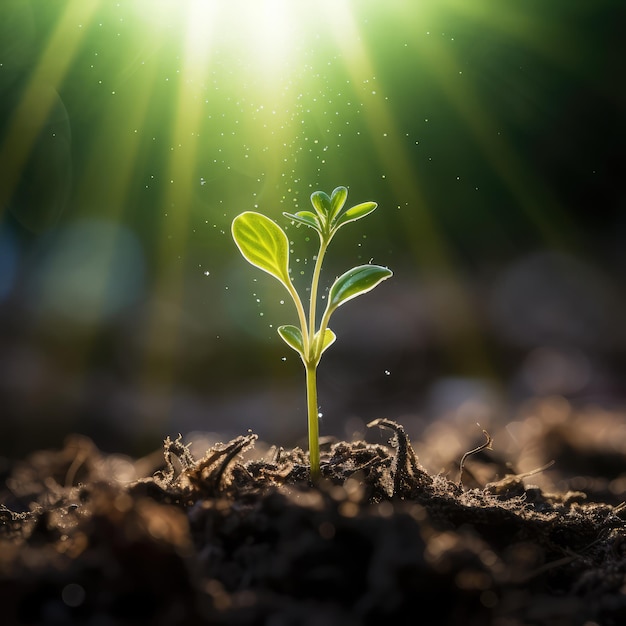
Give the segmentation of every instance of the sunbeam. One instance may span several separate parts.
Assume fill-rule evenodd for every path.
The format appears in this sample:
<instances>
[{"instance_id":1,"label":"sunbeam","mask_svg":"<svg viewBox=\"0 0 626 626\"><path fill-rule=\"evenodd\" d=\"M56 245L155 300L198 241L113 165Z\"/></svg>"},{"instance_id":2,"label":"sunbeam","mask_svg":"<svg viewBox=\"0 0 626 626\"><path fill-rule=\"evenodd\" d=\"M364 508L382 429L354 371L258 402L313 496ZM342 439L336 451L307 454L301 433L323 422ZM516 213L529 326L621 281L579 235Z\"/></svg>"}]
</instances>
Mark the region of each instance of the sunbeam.
<instances>
[{"instance_id":1,"label":"sunbeam","mask_svg":"<svg viewBox=\"0 0 626 626\"><path fill-rule=\"evenodd\" d=\"M92 19L101 4L101 0L71 0L68 4L29 78L24 92L7 125L5 136L0 138L0 169L2 173L2 183L0 187L0 212L5 210L19 181L33 145L39 135L57 96L56 91L63 81L70 66L74 60Z\"/></svg>"},{"instance_id":2,"label":"sunbeam","mask_svg":"<svg viewBox=\"0 0 626 626\"><path fill-rule=\"evenodd\" d=\"M469 131L474 136L478 150L484 154L493 171L498 174L508 189L539 231L546 243L553 245L571 245L575 229L568 216L542 181L534 174L532 169L516 153L515 149L493 122L490 116L490 107L481 101L475 91L462 76L461 66L445 48L434 39L421 47L421 52L428 55L437 71L430 70L435 80L444 93L449 104L458 114Z\"/></svg>"},{"instance_id":3,"label":"sunbeam","mask_svg":"<svg viewBox=\"0 0 626 626\"><path fill-rule=\"evenodd\" d=\"M468 297L457 274L458 262L436 223L433 209L428 204L421 190L421 173L412 166L412 160L400 138L401 134L386 104L384 93L379 93L369 100L365 116L370 138L397 202L404 206L398 210L406 227L407 242L411 247L419 265L435 271L439 280L444 279L451 287L445 307L437 309L433 316L440 326L441 337L445 340L452 316L456 319L462 318L465 331L462 338L455 337L448 346L448 356L452 362L459 363L476 371L490 372L489 360L469 304ZM333 4L326 7L337 45L342 52L349 74L356 84L361 84L375 73L349 9L346 5L337 6Z\"/></svg>"},{"instance_id":4,"label":"sunbeam","mask_svg":"<svg viewBox=\"0 0 626 626\"><path fill-rule=\"evenodd\" d=\"M197 173L198 153L206 99L206 79L209 65L216 4L211 2L204 3L197 0L189 4L185 34L181 44L182 54L178 93L173 113L169 140L171 147L166 167L166 182L159 213L152 216L157 225L155 229L156 243L153 289L153 301L156 305L149 311L142 330L143 362L140 372L141 387L148 394L156 386L169 399L175 380L175 365L178 359L182 318L184 317L183 306L185 275L189 268L184 252L189 248L190 213ZM158 344L160 353L167 355L165 359L154 359L149 346ZM160 415L165 417L169 411L165 400ZM163 306L168 301L173 307ZM152 426L157 416L152 416Z\"/></svg>"}]
</instances>

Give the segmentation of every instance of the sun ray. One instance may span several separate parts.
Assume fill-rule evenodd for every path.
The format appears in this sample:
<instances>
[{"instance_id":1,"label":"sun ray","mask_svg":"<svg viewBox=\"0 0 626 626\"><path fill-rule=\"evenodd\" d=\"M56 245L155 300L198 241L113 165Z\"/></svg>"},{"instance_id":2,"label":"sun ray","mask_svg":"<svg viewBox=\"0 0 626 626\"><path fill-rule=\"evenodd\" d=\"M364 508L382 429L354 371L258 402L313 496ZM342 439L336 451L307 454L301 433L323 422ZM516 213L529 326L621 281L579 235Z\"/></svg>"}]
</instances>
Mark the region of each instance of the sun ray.
<instances>
[{"instance_id":1,"label":"sun ray","mask_svg":"<svg viewBox=\"0 0 626 626\"><path fill-rule=\"evenodd\" d=\"M567 30L553 20L541 20L521 5L516 6L512 3L495 3L489 0L479 0L469 3L462 0L445 0L444 3L457 19L463 18L481 26L487 26L494 31L505 35L546 59L568 70L578 73L585 65L584 60L590 51L580 45L581 38L573 38L571 31Z\"/></svg>"},{"instance_id":2,"label":"sun ray","mask_svg":"<svg viewBox=\"0 0 626 626\"><path fill-rule=\"evenodd\" d=\"M365 107L366 121L370 132L370 136L382 165L399 201L409 204L413 212L409 214L408 208L401 209L401 215L406 222L410 245L422 267L430 267L436 271L439 280L443 278L450 287L449 297L455 304L450 308L450 299L433 317L440 326L442 340L447 341L446 330L450 328L450 315L464 320L465 329L463 341L456 335L447 346L450 359L459 362L468 371L491 372L491 366L469 303L469 299L457 275L453 252L440 232L421 189L419 174L411 164L411 160L385 100L381 93ZM376 74L363 45L355 22L346 4L332 2L324 5L334 32L336 41L354 83L360 84Z\"/></svg>"},{"instance_id":3,"label":"sun ray","mask_svg":"<svg viewBox=\"0 0 626 626\"><path fill-rule=\"evenodd\" d=\"M89 156L78 180L75 195L77 205L89 211L89 207L96 202L106 202L107 219L116 220L121 216L134 182L135 167L138 154L145 137L144 123L154 94L154 86L159 66L159 58L153 58L143 66L143 71L135 73L132 95L119 94L115 96L109 95L110 103L106 108L105 115L96 125L98 131L88 151ZM115 131L120 127L119 119L124 119L125 134L121 136L124 142L112 145L112 136L121 137Z\"/></svg>"},{"instance_id":4,"label":"sun ray","mask_svg":"<svg viewBox=\"0 0 626 626\"><path fill-rule=\"evenodd\" d=\"M87 150L88 157L79 178L74 196L74 202L79 214L84 217L101 216L102 226L109 225L112 233L120 233L120 226L124 221L124 213L129 207L129 202L137 185L134 179L137 158L143 138L142 128L151 99L158 66L157 59L152 59L145 69L136 76L132 98L121 96L108 96L111 100L103 118L95 125L98 130L93 141ZM98 253L108 259L106 276L103 281L99 301L101 314L91 313L94 323L83 331L79 350L74 353L74 371L88 371L87 365L97 338L99 327L105 319L105 311L113 286L118 284L120 278L112 274L116 266L115 255L119 254L117 236L103 240ZM113 146L112 140L121 118L125 120L126 135ZM126 268L130 271L137 268Z\"/></svg>"},{"instance_id":5,"label":"sun ray","mask_svg":"<svg viewBox=\"0 0 626 626\"><path fill-rule=\"evenodd\" d=\"M558 202L554 195L518 154L506 137L496 128L489 115L487 107L480 102L475 92L461 74L461 68L451 53L434 39L430 39L427 44L421 44L421 53L431 59L432 75L446 96L448 102L456 111L472 135L479 150L483 153L492 169L496 173L536 227L547 244L558 246L570 246L575 245L576 228Z\"/></svg>"},{"instance_id":6,"label":"sun ray","mask_svg":"<svg viewBox=\"0 0 626 626\"><path fill-rule=\"evenodd\" d=\"M8 124L7 130L0 147L0 167L3 182L0 186L0 212L5 210L20 179L23 168L28 160L30 152L50 112L56 97L56 90L63 81L66 74L73 61L90 23L102 0L71 0L55 28L27 85L19 103Z\"/></svg>"},{"instance_id":7,"label":"sun ray","mask_svg":"<svg viewBox=\"0 0 626 626\"><path fill-rule=\"evenodd\" d=\"M206 85L216 4L197 0L188 6L186 34L184 38L179 85L170 138L171 152L167 168L167 186L163 199L160 218L160 236L157 241L153 302L158 305L151 308L144 329L143 346L159 345L159 351L165 358L153 359L148 347L144 354L140 384L147 393L155 386L172 402L176 360L179 349L180 313L172 319L170 310L166 311L159 304L166 301L178 306L184 297L185 256L189 233L189 223L203 114L205 110ZM164 402L160 417L165 418L168 408ZM151 415L149 424L153 427L157 416Z\"/></svg>"}]
</instances>

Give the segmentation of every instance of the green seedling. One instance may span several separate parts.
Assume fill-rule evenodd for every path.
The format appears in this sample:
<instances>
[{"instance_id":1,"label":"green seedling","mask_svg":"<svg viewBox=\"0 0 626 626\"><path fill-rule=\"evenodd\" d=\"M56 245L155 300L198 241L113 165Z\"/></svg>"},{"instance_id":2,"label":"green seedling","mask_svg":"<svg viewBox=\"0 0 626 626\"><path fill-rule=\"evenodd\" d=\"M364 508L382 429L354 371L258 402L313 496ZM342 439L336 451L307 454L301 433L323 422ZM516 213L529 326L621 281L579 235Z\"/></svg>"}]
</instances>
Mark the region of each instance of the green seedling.
<instances>
[{"instance_id":1,"label":"green seedling","mask_svg":"<svg viewBox=\"0 0 626 626\"><path fill-rule=\"evenodd\" d=\"M289 293L295 305L300 325L281 325L277 330L282 339L300 355L305 368L306 380L310 467L311 481L316 482L320 475L319 430L316 373L322 354L336 339L335 333L328 327L330 317L337 308L352 299L371 290L382 281L392 276L392 271L387 268L372 264L360 265L349 270L336 279L329 290L325 309L316 328L316 310L321 269L325 254L332 239L341 227L364 217L374 211L378 205L374 202L365 202L344 210L348 190L344 187L337 187L330 196L319 190L310 195L314 211L306 210L282 214L294 223L312 228L318 233L320 242L311 281L308 317L290 276L289 259L289 241L284 231L271 219L257 212L247 211L237 216L232 222L232 235L241 253L248 262L273 276L281 282Z\"/></svg>"}]
</instances>

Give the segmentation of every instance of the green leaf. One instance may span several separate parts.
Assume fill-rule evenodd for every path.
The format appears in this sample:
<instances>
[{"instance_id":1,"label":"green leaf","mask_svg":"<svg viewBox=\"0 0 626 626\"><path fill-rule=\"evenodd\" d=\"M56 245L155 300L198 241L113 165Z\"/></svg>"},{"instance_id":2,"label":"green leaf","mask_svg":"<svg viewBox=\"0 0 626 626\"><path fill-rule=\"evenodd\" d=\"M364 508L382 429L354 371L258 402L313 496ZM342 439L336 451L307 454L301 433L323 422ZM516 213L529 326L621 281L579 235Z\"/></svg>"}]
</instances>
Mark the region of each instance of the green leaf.
<instances>
[{"instance_id":1,"label":"green leaf","mask_svg":"<svg viewBox=\"0 0 626 626\"><path fill-rule=\"evenodd\" d=\"M374 202L365 202L352 207L337 217L333 226L335 230L348 223L362 218L374 211L378 205Z\"/></svg>"},{"instance_id":2,"label":"green leaf","mask_svg":"<svg viewBox=\"0 0 626 626\"><path fill-rule=\"evenodd\" d=\"M291 325L284 325L277 328L277 330L282 339L293 349L303 357L304 357L304 349L302 333L298 327Z\"/></svg>"},{"instance_id":3,"label":"green leaf","mask_svg":"<svg viewBox=\"0 0 626 626\"><path fill-rule=\"evenodd\" d=\"M338 278L336 279L329 292L329 298L327 306L327 315L330 315L337 307L354 298L371 290L382 281L392 276L393 272L387 268L371 264L367 264L350 269Z\"/></svg>"},{"instance_id":4,"label":"green leaf","mask_svg":"<svg viewBox=\"0 0 626 626\"><path fill-rule=\"evenodd\" d=\"M324 332L323 342L319 351L320 357L326 349L335 342L336 336L334 332L330 329L326 328ZM315 342L319 341L320 331L315 334Z\"/></svg>"},{"instance_id":5,"label":"green leaf","mask_svg":"<svg viewBox=\"0 0 626 626\"><path fill-rule=\"evenodd\" d=\"M330 210L329 215L331 223L335 218L340 213L344 206L348 195L348 191L346 187L341 186L334 189L331 196L330 201Z\"/></svg>"},{"instance_id":6,"label":"green leaf","mask_svg":"<svg viewBox=\"0 0 626 626\"><path fill-rule=\"evenodd\" d=\"M331 209L331 198L327 194L322 191L315 191L311 196L311 202L317 213L320 217L322 224L326 222Z\"/></svg>"},{"instance_id":7,"label":"green leaf","mask_svg":"<svg viewBox=\"0 0 626 626\"><path fill-rule=\"evenodd\" d=\"M284 216L296 222L313 228L319 231L321 230L319 218L313 212L309 211L300 211L294 214L283 212Z\"/></svg>"},{"instance_id":8,"label":"green leaf","mask_svg":"<svg viewBox=\"0 0 626 626\"><path fill-rule=\"evenodd\" d=\"M286 235L282 229L269 218L259 213L248 211L237 216L232 222L232 234L236 244L244 257L248 262L275 277L286 286L290 283L289 270L289 243Z\"/></svg>"}]
</instances>

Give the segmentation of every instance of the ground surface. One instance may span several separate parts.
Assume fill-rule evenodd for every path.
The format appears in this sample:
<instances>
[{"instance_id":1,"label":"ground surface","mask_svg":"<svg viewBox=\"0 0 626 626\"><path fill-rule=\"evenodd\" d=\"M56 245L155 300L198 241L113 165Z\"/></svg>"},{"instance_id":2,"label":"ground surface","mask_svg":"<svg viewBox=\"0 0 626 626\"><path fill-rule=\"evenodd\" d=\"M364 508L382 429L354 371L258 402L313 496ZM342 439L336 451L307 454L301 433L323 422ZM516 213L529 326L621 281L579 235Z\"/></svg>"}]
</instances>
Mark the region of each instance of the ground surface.
<instances>
[{"instance_id":1,"label":"ground surface","mask_svg":"<svg viewBox=\"0 0 626 626\"><path fill-rule=\"evenodd\" d=\"M301 450L273 449L255 458L252 433L213 447L197 461L181 439L167 441L158 455L138 460L100 453L89 439L70 437L62 450L39 452L6 467L0 504L0 624L169 625L190 624L328 625L391 624L484 625L626 625L626 508L623 504L626 467L621 448L602 451L589 437L572 437L576 421L571 419L566 430L557 420L531 447L580 465L584 473L562 472L556 491L533 485L533 480L555 469L509 474L496 452L483 449L465 458L462 476L426 472L400 424L380 419L373 426L389 435L389 444L333 442L323 446L323 481L315 488L308 484L307 458ZM610 440L624 434L622 420L608 420L602 433ZM600 464L603 474L592 471Z\"/></svg>"}]
</instances>

